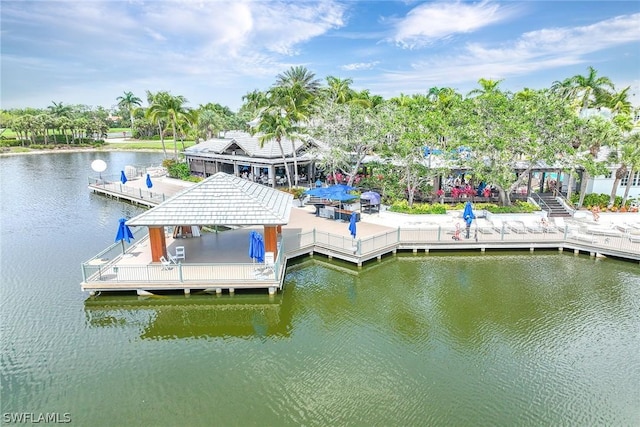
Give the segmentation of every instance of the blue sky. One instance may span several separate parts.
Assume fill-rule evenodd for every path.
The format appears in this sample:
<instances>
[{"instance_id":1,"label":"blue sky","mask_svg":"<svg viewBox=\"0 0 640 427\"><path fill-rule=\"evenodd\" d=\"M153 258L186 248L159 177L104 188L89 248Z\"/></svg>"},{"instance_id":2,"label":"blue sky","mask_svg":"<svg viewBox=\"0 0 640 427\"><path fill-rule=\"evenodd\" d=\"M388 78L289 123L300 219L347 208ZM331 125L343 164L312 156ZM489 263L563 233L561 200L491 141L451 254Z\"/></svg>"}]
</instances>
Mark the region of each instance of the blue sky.
<instances>
[{"instance_id":1,"label":"blue sky","mask_svg":"<svg viewBox=\"0 0 640 427\"><path fill-rule=\"evenodd\" d=\"M125 91L131 91L146 103L146 91L166 90L186 97L191 107L214 101L235 110L242 105L242 96L255 89L266 90L275 82L275 76L298 64L305 66L324 82L327 76L353 79L352 87L388 98L402 94L426 93L430 87L452 87L464 94L477 87L478 78L504 79L500 86L507 90L549 87L553 82L578 74L586 75L588 65L598 69L598 76L608 76L619 90L631 85L632 103L640 106L640 1L453 1L433 2L411 1L175 1L1 1L1 108L46 107L55 102L111 107Z\"/></svg>"}]
</instances>

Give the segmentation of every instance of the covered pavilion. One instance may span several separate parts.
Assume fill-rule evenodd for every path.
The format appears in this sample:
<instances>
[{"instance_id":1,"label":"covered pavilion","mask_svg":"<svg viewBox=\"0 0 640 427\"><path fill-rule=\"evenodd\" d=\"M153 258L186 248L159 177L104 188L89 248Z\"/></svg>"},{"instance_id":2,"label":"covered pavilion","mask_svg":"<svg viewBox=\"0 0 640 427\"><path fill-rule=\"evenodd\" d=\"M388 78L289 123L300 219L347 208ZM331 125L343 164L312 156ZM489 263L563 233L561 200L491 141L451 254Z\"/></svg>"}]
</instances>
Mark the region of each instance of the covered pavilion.
<instances>
[{"instance_id":1,"label":"covered pavilion","mask_svg":"<svg viewBox=\"0 0 640 427\"><path fill-rule=\"evenodd\" d=\"M185 158L191 173L198 176L207 177L218 172L224 172L237 176L242 176L250 180L274 187L284 182L285 166L284 156L293 182L295 182L295 174L299 175L299 182L305 183L311 181L315 175L315 159L308 150L322 146L321 142L309 137L303 141L299 140L292 141L285 138L279 144L274 140L260 142L260 134L254 135L240 131L228 131L224 136L207 140L187 148L184 152ZM298 171L293 171L293 164L294 156L298 167Z\"/></svg>"},{"instance_id":2,"label":"covered pavilion","mask_svg":"<svg viewBox=\"0 0 640 427\"><path fill-rule=\"evenodd\" d=\"M265 252L273 252L276 258L278 248L277 241L281 226L289 223L293 195L222 172L218 172L206 179L184 190L157 206L127 221L128 226L148 226L152 262L159 262L161 257L167 257L167 245L164 227L219 226L249 226L260 225L264 226Z\"/></svg>"}]
</instances>

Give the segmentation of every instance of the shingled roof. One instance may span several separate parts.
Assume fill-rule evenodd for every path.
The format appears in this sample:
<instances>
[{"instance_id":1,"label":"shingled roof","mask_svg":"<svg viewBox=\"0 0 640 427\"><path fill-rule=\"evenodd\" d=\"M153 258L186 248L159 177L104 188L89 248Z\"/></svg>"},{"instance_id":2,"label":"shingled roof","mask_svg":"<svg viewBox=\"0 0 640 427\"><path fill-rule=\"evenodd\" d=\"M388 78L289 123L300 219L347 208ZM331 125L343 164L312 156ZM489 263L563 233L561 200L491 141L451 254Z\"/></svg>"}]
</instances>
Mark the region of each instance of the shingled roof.
<instances>
[{"instance_id":1,"label":"shingled roof","mask_svg":"<svg viewBox=\"0 0 640 427\"><path fill-rule=\"evenodd\" d=\"M247 225L282 225L288 223L290 215L293 195L225 173L219 172L179 193L157 206L127 221L126 224L130 226L210 225L240 226Z\"/></svg>"}]
</instances>

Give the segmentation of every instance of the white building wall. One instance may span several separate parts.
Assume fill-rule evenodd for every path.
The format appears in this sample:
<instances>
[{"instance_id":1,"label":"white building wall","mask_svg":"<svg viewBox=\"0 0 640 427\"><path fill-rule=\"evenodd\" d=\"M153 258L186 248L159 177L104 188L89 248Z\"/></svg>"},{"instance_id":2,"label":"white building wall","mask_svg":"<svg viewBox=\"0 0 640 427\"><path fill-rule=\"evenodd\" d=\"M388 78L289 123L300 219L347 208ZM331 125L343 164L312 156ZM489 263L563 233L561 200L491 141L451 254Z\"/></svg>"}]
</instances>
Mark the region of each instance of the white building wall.
<instances>
[{"instance_id":1,"label":"white building wall","mask_svg":"<svg viewBox=\"0 0 640 427\"><path fill-rule=\"evenodd\" d=\"M614 183L614 178L606 178L603 176L599 176L594 178L590 178L587 183L587 188L586 193L589 194L593 193L598 194L610 194ZM640 198L640 186L636 185L630 187L628 198ZM622 197L623 197L627 186L618 185L616 195Z\"/></svg>"}]
</instances>

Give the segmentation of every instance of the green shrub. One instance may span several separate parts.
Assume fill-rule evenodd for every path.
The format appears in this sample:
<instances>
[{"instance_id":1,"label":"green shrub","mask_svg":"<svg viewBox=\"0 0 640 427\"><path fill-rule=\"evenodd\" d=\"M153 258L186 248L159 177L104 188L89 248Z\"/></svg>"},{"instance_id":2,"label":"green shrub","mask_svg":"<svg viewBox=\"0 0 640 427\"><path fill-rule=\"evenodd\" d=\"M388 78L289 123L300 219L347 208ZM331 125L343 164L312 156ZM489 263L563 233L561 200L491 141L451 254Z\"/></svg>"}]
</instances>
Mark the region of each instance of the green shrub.
<instances>
[{"instance_id":1,"label":"green shrub","mask_svg":"<svg viewBox=\"0 0 640 427\"><path fill-rule=\"evenodd\" d=\"M389 208L389 211L401 213L414 214L446 214L447 206L439 203L434 204L420 203L414 203L412 207L409 207L407 199L394 202Z\"/></svg>"}]
</instances>

